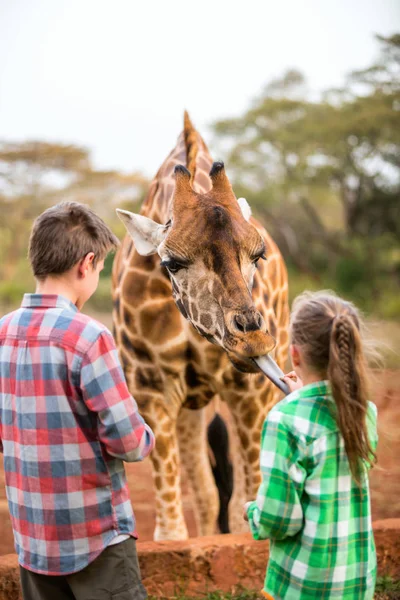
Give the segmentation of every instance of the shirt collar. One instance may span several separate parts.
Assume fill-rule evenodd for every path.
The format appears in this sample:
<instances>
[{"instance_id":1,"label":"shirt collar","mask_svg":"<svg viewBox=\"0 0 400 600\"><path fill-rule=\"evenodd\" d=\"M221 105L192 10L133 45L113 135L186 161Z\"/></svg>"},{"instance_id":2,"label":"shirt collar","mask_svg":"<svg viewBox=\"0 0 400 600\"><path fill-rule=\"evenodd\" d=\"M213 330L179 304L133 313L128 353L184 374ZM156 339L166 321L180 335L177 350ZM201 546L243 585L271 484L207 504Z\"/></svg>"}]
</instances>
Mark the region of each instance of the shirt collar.
<instances>
[{"instance_id":1,"label":"shirt collar","mask_svg":"<svg viewBox=\"0 0 400 600\"><path fill-rule=\"evenodd\" d=\"M70 300L63 296L54 294L39 294L25 294L24 295L21 307L26 308L59 308L68 309L77 313L78 309Z\"/></svg>"},{"instance_id":2,"label":"shirt collar","mask_svg":"<svg viewBox=\"0 0 400 600\"><path fill-rule=\"evenodd\" d=\"M329 380L323 380L321 381L315 382L308 384L299 389L302 397L331 396L331 385Z\"/></svg>"}]
</instances>

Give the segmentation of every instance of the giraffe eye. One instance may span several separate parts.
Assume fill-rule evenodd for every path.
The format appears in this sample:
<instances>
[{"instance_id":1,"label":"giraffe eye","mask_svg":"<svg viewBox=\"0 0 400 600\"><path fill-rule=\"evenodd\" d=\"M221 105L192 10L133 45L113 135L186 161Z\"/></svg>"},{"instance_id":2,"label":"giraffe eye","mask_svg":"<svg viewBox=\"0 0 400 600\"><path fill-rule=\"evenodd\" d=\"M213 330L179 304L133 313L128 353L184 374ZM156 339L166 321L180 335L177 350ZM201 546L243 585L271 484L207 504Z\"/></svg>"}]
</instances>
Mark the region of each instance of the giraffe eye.
<instances>
[{"instance_id":1,"label":"giraffe eye","mask_svg":"<svg viewBox=\"0 0 400 600\"><path fill-rule=\"evenodd\" d=\"M253 264L257 265L257 264L260 259L267 260L265 253L264 252L252 258L252 260Z\"/></svg>"},{"instance_id":2,"label":"giraffe eye","mask_svg":"<svg viewBox=\"0 0 400 600\"><path fill-rule=\"evenodd\" d=\"M185 266L174 259L166 259L168 260L163 260L160 264L162 266L167 268L169 272L174 273L178 272L180 269L185 268Z\"/></svg>"}]
</instances>

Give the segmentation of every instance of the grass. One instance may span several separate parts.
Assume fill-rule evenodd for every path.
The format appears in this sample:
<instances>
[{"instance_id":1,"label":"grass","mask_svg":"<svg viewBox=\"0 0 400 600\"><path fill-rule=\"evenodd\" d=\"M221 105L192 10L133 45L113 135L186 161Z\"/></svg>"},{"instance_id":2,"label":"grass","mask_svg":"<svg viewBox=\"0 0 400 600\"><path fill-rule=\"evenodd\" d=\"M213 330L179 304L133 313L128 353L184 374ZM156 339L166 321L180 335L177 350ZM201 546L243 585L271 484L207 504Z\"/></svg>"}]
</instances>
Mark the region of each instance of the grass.
<instances>
[{"instance_id":1,"label":"grass","mask_svg":"<svg viewBox=\"0 0 400 600\"><path fill-rule=\"evenodd\" d=\"M400 600L400 580L395 580L389 576L385 576L383 577L378 577L375 592L375 600Z\"/></svg>"}]
</instances>

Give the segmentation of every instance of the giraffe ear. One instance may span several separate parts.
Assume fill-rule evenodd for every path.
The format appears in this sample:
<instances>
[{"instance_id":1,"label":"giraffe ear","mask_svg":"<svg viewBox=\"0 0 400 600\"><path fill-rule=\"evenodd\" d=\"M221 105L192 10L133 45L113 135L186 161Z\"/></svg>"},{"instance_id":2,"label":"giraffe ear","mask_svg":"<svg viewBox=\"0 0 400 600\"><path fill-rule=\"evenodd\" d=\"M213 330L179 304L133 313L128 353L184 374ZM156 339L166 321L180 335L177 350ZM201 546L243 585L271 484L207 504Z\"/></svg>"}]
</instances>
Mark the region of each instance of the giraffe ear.
<instances>
[{"instance_id":1,"label":"giraffe ear","mask_svg":"<svg viewBox=\"0 0 400 600\"><path fill-rule=\"evenodd\" d=\"M144 256L150 255L156 253L159 246L165 238L167 234L168 228L163 225L161 225L150 219L141 215L130 213L132 212L120 209L116 209L117 214L118 216L124 224L128 232L132 238L136 249L138 253Z\"/></svg>"},{"instance_id":2,"label":"giraffe ear","mask_svg":"<svg viewBox=\"0 0 400 600\"><path fill-rule=\"evenodd\" d=\"M252 213L251 208L246 199L244 198L239 198L238 201L239 206L246 221L249 221Z\"/></svg>"}]
</instances>

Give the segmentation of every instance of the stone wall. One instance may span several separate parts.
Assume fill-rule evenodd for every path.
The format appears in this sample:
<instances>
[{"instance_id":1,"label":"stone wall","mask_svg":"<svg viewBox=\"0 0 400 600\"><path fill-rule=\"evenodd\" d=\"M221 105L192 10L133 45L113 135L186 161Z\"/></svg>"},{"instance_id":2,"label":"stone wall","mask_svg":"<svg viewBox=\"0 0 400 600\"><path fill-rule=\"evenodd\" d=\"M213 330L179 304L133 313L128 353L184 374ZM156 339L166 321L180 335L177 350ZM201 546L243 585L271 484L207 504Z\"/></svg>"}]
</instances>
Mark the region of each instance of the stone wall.
<instances>
[{"instance_id":1,"label":"stone wall","mask_svg":"<svg viewBox=\"0 0 400 600\"><path fill-rule=\"evenodd\" d=\"M209 537L195 538L180 542L138 542L138 550L143 580L150 595L169 598L175 595L186 595L190 597L204 597L205 592L214 590L230 591L239 586L250 589L260 589L263 583L268 556L268 541L255 542L248 533L240 535L221 535ZM389 519L374 523L374 528L378 559L378 575L389 575L396 579L400 579L400 519ZM0 600L20 600L18 567L16 555L10 554L0 557Z\"/></svg>"}]
</instances>

